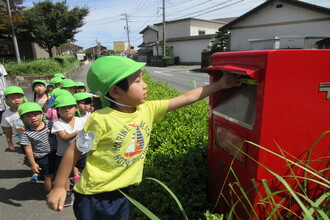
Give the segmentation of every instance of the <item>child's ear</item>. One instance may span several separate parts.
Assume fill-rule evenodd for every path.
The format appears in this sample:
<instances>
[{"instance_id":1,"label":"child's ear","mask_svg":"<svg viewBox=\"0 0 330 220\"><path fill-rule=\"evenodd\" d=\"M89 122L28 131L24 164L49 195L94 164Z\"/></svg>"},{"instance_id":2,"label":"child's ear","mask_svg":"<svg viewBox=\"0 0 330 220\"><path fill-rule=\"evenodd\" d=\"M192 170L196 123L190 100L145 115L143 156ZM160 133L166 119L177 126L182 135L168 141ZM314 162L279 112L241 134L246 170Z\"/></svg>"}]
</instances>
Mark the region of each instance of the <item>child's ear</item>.
<instances>
[{"instance_id":1,"label":"child's ear","mask_svg":"<svg viewBox=\"0 0 330 220\"><path fill-rule=\"evenodd\" d=\"M118 88L117 86L114 86L109 90L108 94L115 99L119 99L120 97L119 93Z\"/></svg>"}]
</instances>

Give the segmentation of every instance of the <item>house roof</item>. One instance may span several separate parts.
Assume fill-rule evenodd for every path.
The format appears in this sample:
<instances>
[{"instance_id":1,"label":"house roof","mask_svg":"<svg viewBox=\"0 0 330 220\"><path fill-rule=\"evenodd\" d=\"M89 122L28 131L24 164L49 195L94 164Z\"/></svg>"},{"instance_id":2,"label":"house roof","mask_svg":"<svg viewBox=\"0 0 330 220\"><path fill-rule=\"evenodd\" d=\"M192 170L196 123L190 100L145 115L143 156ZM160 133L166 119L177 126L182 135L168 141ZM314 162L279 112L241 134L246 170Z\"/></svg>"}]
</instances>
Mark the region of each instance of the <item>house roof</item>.
<instances>
[{"instance_id":1,"label":"house roof","mask_svg":"<svg viewBox=\"0 0 330 220\"><path fill-rule=\"evenodd\" d=\"M145 32L149 29L153 30L157 32L158 32L158 27L150 25L146 25L148 26L144 28L139 34L143 34Z\"/></svg>"},{"instance_id":2,"label":"house roof","mask_svg":"<svg viewBox=\"0 0 330 220\"><path fill-rule=\"evenodd\" d=\"M239 17L225 25L219 28L219 30L224 30L228 29L240 21L243 20L253 14L260 10L261 10L270 4L277 1L289 4L311 10L319 12L330 15L330 9L328 8L323 7L308 3L296 0L268 0L256 7Z\"/></svg>"},{"instance_id":3,"label":"house roof","mask_svg":"<svg viewBox=\"0 0 330 220\"><path fill-rule=\"evenodd\" d=\"M238 18L239 17L229 17L227 18L222 18L212 19L212 20L221 22L226 23L228 23Z\"/></svg>"},{"instance_id":4,"label":"house roof","mask_svg":"<svg viewBox=\"0 0 330 220\"><path fill-rule=\"evenodd\" d=\"M93 46L95 47L91 47L85 50L93 50L93 48L96 49L99 47L97 46ZM105 50L108 48L106 47L101 45L100 48L101 50Z\"/></svg>"},{"instance_id":5,"label":"house roof","mask_svg":"<svg viewBox=\"0 0 330 220\"><path fill-rule=\"evenodd\" d=\"M192 36L181 37L173 38L169 38L165 41L168 42L184 41L190 40L194 40L207 39L211 39L215 37L217 35L215 34L210 34L206 35L202 35Z\"/></svg>"},{"instance_id":6,"label":"house roof","mask_svg":"<svg viewBox=\"0 0 330 220\"><path fill-rule=\"evenodd\" d=\"M167 25L168 23L172 23L188 20L195 20L204 21L217 23L221 24L225 23L225 22L213 20L209 20L196 18L189 17L191 18L186 18L175 20L170 21L166 21ZM158 25L162 25L162 22L154 24L154 26Z\"/></svg>"}]
</instances>

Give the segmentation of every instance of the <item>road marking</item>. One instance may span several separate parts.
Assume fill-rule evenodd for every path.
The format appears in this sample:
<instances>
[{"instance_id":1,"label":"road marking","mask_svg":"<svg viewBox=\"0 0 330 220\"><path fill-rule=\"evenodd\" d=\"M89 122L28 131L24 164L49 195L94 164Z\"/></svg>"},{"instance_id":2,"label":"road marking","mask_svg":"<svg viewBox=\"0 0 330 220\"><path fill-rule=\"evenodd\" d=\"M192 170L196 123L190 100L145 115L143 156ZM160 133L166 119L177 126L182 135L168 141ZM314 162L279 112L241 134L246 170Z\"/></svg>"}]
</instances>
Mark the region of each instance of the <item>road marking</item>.
<instances>
[{"instance_id":1,"label":"road marking","mask_svg":"<svg viewBox=\"0 0 330 220\"><path fill-rule=\"evenodd\" d=\"M155 73L162 75L173 76L173 75L165 73L164 73L161 71L152 71Z\"/></svg>"}]
</instances>

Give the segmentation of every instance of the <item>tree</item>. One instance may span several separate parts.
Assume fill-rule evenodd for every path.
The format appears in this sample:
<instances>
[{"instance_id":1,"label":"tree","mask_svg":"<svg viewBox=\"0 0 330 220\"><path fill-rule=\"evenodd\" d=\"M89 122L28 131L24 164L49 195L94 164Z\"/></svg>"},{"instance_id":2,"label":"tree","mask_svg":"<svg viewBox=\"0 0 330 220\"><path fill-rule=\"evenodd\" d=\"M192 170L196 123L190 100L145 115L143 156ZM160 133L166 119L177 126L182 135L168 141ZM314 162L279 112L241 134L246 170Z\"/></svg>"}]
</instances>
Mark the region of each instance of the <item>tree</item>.
<instances>
[{"instance_id":1,"label":"tree","mask_svg":"<svg viewBox=\"0 0 330 220\"><path fill-rule=\"evenodd\" d=\"M221 52L228 51L230 50L229 37L229 31L227 30L220 30L222 31L217 31L216 35L217 34L209 47L211 52Z\"/></svg>"},{"instance_id":2,"label":"tree","mask_svg":"<svg viewBox=\"0 0 330 220\"><path fill-rule=\"evenodd\" d=\"M65 0L63 1L54 3L50 0L47 0L42 2L34 3L34 7L24 12L24 16L28 22L27 24L27 28L33 39L37 44L48 52L50 57L53 57L52 49L61 45L69 41L73 42L75 41L74 37L80 30L78 29L84 25L84 18L89 14L89 9L85 7L80 8L76 6L70 11Z\"/></svg>"},{"instance_id":3,"label":"tree","mask_svg":"<svg viewBox=\"0 0 330 220\"><path fill-rule=\"evenodd\" d=\"M23 2L25 0L9 0L9 2L11 10L13 26L14 26L16 32L23 32L24 30L19 28L25 23L25 22L24 18L23 18L21 13L24 7L20 6ZM0 6L0 33L6 35L11 35L12 31L11 28L10 19L7 7L6 0L4 0L2 5L1 3Z\"/></svg>"}]
</instances>

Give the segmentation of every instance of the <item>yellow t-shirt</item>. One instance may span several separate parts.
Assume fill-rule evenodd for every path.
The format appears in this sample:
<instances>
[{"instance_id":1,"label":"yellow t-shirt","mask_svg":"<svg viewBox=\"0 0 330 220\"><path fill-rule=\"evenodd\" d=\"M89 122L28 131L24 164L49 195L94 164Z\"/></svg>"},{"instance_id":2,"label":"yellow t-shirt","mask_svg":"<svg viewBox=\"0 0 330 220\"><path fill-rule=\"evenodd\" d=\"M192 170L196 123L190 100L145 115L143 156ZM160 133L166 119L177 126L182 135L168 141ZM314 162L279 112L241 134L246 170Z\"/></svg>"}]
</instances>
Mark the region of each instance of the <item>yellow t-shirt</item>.
<instances>
[{"instance_id":1,"label":"yellow t-shirt","mask_svg":"<svg viewBox=\"0 0 330 220\"><path fill-rule=\"evenodd\" d=\"M166 112L169 104L167 99L162 101L148 101L137 107L137 110L133 113L125 113L117 111L108 107L97 111L90 116L87 120L84 129L85 132L94 134L93 146L86 159L86 166L83 171L81 176L75 185L74 190L79 193L88 195L111 191L140 183L142 179L143 165L147 151L153 123L158 122Z\"/></svg>"}]
</instances>

